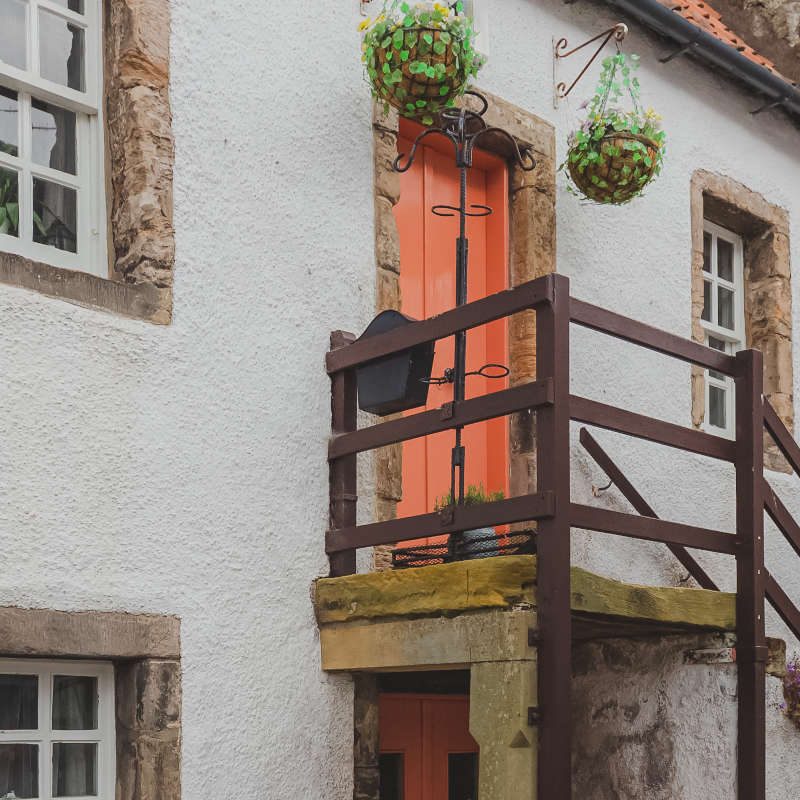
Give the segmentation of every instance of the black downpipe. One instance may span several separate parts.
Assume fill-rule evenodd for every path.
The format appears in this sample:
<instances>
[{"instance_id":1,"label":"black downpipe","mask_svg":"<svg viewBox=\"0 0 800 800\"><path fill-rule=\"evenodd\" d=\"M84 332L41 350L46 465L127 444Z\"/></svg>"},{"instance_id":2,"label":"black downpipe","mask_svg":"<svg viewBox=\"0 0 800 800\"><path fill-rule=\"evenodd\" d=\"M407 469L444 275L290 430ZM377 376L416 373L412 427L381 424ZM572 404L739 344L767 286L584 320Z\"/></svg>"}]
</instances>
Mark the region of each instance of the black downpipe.
<instances>
[{"instance_id":1,"label":"black downpipe","mask_svg":"<svg viewBox=\"0 0 800 800\"><path fill-rule=\"evenodd\" d=\"M767 106L772 105L780 106L795 117L800 119L800 89L749 59L734 48L698 27L656 0L607 0L610 4L619 8L646 26L677 43L679 50L685 48L687 53L692 53L728 73L768 98Z\"/></svg>"}]
</instances>

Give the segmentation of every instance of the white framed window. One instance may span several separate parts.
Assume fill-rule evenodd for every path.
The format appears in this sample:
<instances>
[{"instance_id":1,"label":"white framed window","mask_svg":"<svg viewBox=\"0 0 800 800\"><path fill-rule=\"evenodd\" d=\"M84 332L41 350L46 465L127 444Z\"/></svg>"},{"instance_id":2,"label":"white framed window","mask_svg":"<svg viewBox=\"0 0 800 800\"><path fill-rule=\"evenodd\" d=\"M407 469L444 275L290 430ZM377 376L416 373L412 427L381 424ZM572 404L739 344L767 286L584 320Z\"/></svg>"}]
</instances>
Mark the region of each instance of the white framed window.
<instances>
[{"instance_id":1,"label":"white framed window","mask_svg":"<svg viewBox=\"0 0 800 800\"><path fill-rule=\"evenodd\" d=\"M113 666L109 663L68 661L60 662L10 660L0 660L0 798L36 798L42 800L65 797L113 800L115 791L114 690Z\"/></svg>"},{"instance_id":2,"label":"white framed window","mask_svg":"<svg viewBox=\"0 0 800 800\"><path fill-rule=\"evenodd\" d=\"M707 346L732 355L745 346L744 271L743 241L740 236L718 225L706 220L704 226L703 278L704 282L704 305L700 321L705 331L705 342ZM720 433L730 437L735 436L735 395L733 379L709 369L705 381L706 403L705 427L709 432Z\"/></svg>"},{"instance_id":3,"label":"white framed window","mask_svg":"<svg viewBox=\"0 0 800 800\"><path fill-rule=\"evenodd\" d=\"M0 250L57 266L107 276L106 221L103 154L101 0L0 0Z\"/></svg>"}]
</instances>

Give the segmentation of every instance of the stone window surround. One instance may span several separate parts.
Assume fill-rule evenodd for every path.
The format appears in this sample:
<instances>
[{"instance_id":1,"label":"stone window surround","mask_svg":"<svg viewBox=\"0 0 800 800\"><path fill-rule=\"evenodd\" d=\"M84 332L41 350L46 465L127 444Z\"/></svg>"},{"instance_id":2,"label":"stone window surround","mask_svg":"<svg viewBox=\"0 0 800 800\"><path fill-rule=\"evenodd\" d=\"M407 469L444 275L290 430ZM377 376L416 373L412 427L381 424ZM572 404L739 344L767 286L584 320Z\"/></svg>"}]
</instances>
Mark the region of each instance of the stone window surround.
<instances>
[{"instance_id":1,"label":"stone window surround","mask_svg":"<svg viewBox=\"0 0 800 800\"><path fill-rule=\"evenodd\" d=\"M745 334L747 346L759 349L764 353L764 384L765 394L788 429L794 430L791 272L789 242L789 218L786 211L732 178L698 169L693 175L691 182L692 254L692 339L705 342L705 333L701 323L703 304L703 221L707 219L742 236L744 243ZM705 377L702 368L692 367L692 422L697 429L702 425L705 414ZM765 436L765 465L772 470L790 470L769 436Z\"/></svg>"},{"instance_id":2,"label":"stone window surround","mask_svg":"<svg viewBox=\"0 0 800 800\"><path fill-rule=\"evenodd\" d=\"M68 612L45 609L27 609L15 607L0 607L0 658L86 659L111 661L114 665L115 684L117 773L116 780L116 800L180 800L181 697L180 622L176 617L112 612Z\"/></svg>"},{"instance_id":3,"label":"stone window surround","mask_svg":"<svg viewBox=\"0 0 800 800\"><path fill-rule=\"evenodd\" d=\"M555 131L550 123L490 93L481 90L490 104L485 118L488 125L506 130L522 145L532 148L538 166L528 173L511 163L509 179L509 286L515 286L556 271L555 176L556 172ZM386 116L377 104L373 114L375 216L376 310L400 309L400 261L399 238L393 208L400 199L400 175L391 168L397 155L399 117L393 109ZM532 412L521 412L510 416L509 425L510 495L529 493L535 485L535 445ZM402 497L402 444L378 449L375 459L376 479L375 517L378 522L395 518L397 505ZM536 379L535 313L530 311L512 316L509 321L509 356L512 386ZM480 143L482 148L503 158L510 158L508 143L499 137L485 136ZM377 570L391 567L391 546L374 548L374 565Z\"/></svg>"},{"instance_id":4,"label":"stone window surround","mask_svg":"<svg viewBox=\"0 0 800 800\"><path fill-rule=\"evenodd\" d=\"M0 252L0 283L25 288L82 305L160 324L171 322L174 243L172 216L172 190L173 144L169 95L169 4L163 0L103 0L106 162L106 190L109 221L109 278L59 268L12 254Z\"/></svg>"}]
</instances>

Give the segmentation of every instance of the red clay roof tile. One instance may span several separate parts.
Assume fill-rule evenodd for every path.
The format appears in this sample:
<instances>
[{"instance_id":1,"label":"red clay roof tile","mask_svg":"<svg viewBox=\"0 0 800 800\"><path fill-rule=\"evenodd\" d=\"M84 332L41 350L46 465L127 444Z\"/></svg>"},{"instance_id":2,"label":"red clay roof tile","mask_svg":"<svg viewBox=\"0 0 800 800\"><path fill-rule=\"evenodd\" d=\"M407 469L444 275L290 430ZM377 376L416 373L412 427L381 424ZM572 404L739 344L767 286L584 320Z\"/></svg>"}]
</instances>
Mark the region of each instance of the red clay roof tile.
<instances>
[{"instance_id":1,"label":"red clay roof tile","mask_svg":"<svg viewBox=\"0 0 800 800\"><path fill-rule=\"evenodd\" d=\"M739 51L749 59L785 80L790 81L778 72L773 62L758 53L744 42L742 38L724 24L721 14L712 7L709 3L696 0L658 0L662 5L674 11L697 26Z\"/></svg>"}]
</instances>

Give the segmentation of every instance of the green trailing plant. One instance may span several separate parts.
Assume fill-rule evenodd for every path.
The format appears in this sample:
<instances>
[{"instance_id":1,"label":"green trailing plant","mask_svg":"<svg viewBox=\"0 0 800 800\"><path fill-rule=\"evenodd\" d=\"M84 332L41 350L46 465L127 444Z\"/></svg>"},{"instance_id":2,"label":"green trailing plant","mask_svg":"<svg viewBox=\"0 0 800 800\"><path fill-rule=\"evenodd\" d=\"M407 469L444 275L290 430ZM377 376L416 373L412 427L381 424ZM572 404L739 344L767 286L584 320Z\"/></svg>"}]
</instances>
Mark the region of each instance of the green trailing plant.
<instances>
[{"instance_id":1,"label":"green trailing plant","mask_svg":"<svg viewBox=\"0 0 800 800\"><path fill-rule=\"evenodd\" d=\"M505 497L503 491L499 490L495 492L486 492L482 484L476 486L471 484L465 488L464 505L477 505L489 502L493 502L501 500ZM455 504L452 493L450 492L439 498L435 501L434 511L440 511Z\"/></svg>"},{"instance_id":2,"label":"green trailing plant","mask_svg":"<svg viewBox=\"0 0 800 800\"><path fill-rule=\"evenodd\" d=\"M586 103L587 117L583 124L570 135L567 158L560 168L568 175L568 188L572 193L599 203L620 205L638 197L661 171L664 161L666 136L661 127L661 118L651 107L644 111L640 99L640 83L635 73L639 65L639 56L618 53L605 59L597 88L592 98ZM624 109L621 103L624 93L632 99L632 108Z\"/></svg>"},{"instance_id":3,"label":"green trailing plant","mask_svg":"<svg viewBox=\"0 0 800 800\"><path fill-rule=\"evenodd\" d=\"M432 124L436 113L454 105L457 98L465 91L469 79L476 75L483 62L474 45L475 33L471 17L465 15L461 0L450 5L436 2L411 3L398 0L385 0L382 13L375 20L367 19L360 26L363 32L362 58L373 95L387 109L392 105L405 117L418 119L424 124Z\"/></svg>"}]
</instances>

